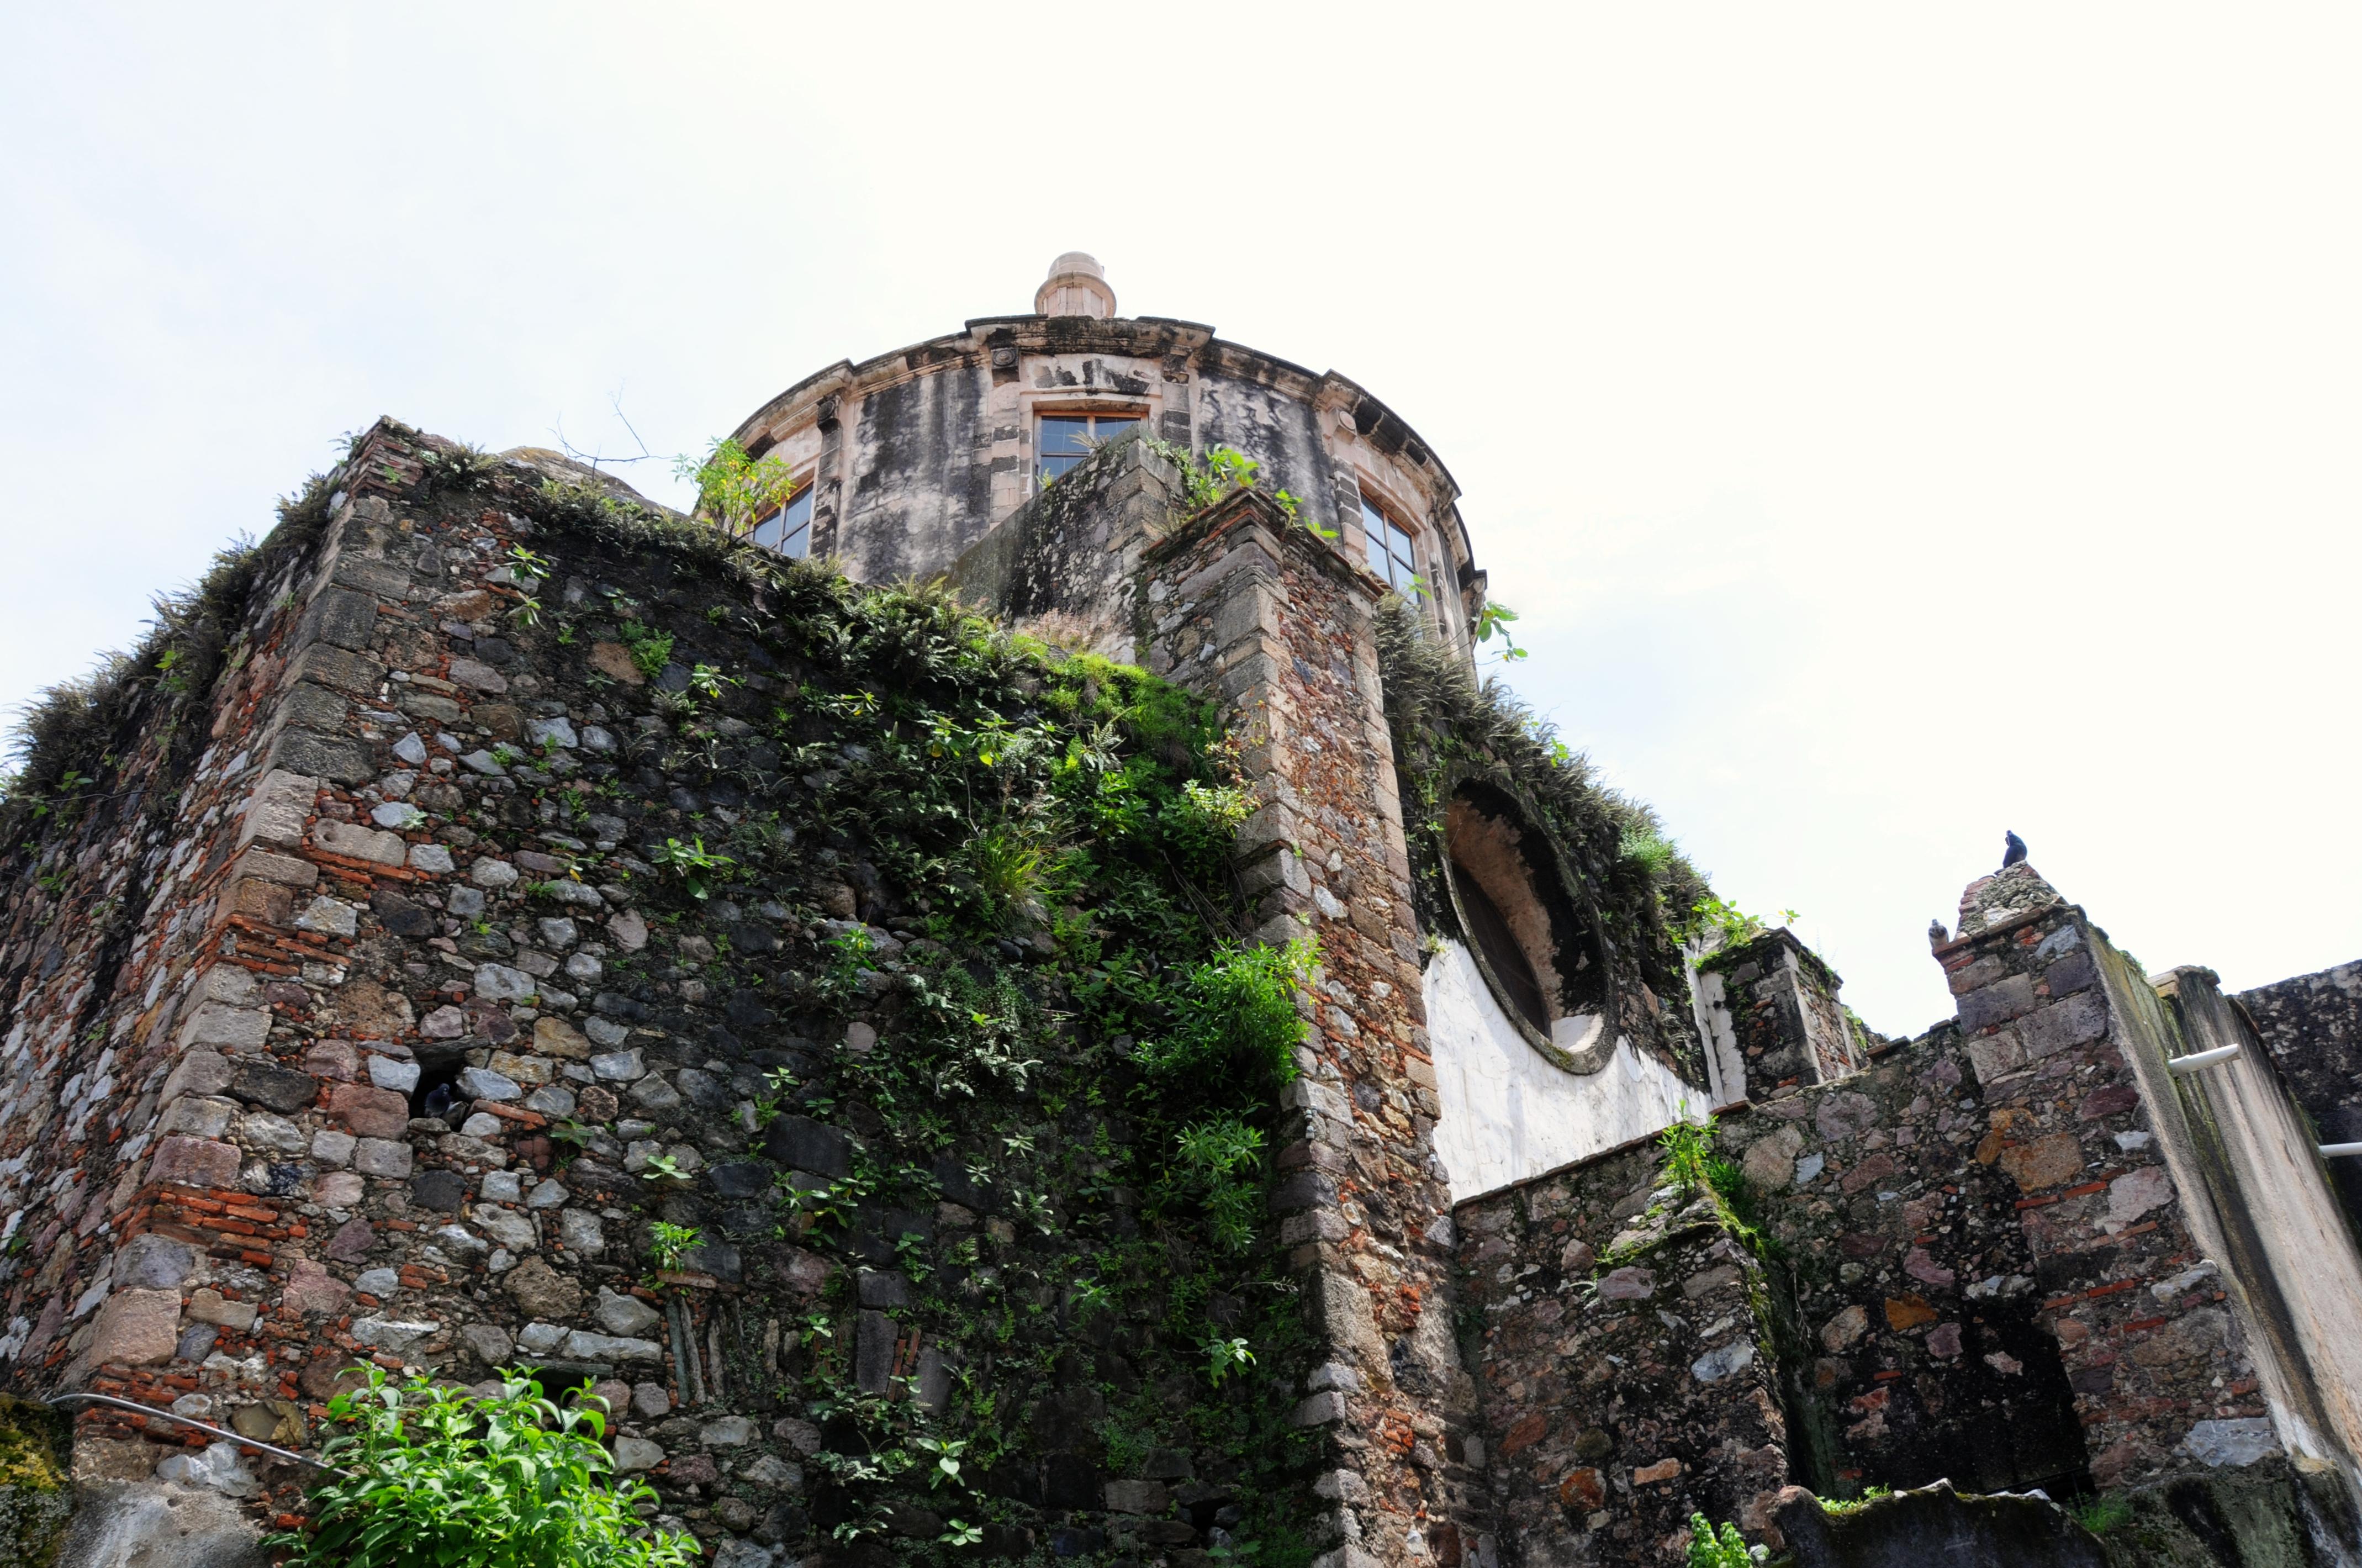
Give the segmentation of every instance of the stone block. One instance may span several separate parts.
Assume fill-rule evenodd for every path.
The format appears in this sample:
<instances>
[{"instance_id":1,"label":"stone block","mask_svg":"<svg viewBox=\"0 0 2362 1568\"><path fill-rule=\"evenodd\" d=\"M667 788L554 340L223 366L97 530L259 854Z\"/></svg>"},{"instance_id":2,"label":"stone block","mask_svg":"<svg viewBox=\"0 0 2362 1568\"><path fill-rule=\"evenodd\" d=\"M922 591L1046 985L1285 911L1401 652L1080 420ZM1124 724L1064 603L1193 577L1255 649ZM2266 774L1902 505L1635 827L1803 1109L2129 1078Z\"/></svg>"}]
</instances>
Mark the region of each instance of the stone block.
<instances>
[{"instance_id":1,"label":"stone block","mask_svg":"<svg viewBox=\"0 0 2362 1568\"><path fill-rule=\"evenodd\" d=\"M289 679L312 681L363 698L372 698L384 677L384 667L372 657L345 648L332 643L315 642L304 648L288 665Z\"/></svg>"},{"instance_id":2,"label":"stone block","mask_svg":"<svg viewBox=\"0 0 2362 1568\"><path fill-rule=\"evenodd\" d=\"M207 1001L194 1010L180 1025L175 1043L182 1049L213 1047L236 1052L256 1051L267 1041L271 1015L267 1008L236 1008Z\"/></svg>"},{"instance_id":3,"label":"stone block","mask_svg":"<svg viewBox=\"0 0 2362 1568\"><path fill-rule=\"evenodd\" d=\"M411 1174L415 1155L408 1143L380 1138L364 1136L358 1139L353 1154L353 1166L363 1175L392 1179L405 1178Z\"/></svg>"},{"instance_id":4,"label":"stone block","mask_svg":"<svg viewBox=\"0 0 2362 1568\"><path fill-rule=\"evenodd\" d=\"M280 767L348 785L366 782L377 773L369 745L359 740L309 729L289 728L281 732L271 747L269 760Z\"/></svg>"},{"instance_id":5,"label":"stone block","mask_svg":"<svg viewBox=\"0 0 2362 1568\"><path fill-rule=\"evenodd\" d=\"M211 1187L234 1185L239 1167L238 1151L228 1143L173 1134L160 1141L150 1160L147 1180Z\"/></svg>"},{"instance_id":6,"label":"stone block","mask_svg":"<svg viewBox=\"0 0 2362 1568\"><path fill-rule=\"evenodd\" d=\"M469 1066L461 1072L458 1078L458 1089L467 1099L502 1102L513 1101L522 1099L524 1091L520 1084L501 1073L488 1068Z\"/></svg>"},{"instance_id":7,"label":"stone block","mask_svg":"<svg viewBox=\"0 0 2362 1568\"><path fill-rule=\"evenodd\" d=\"M282 1307L302 1315L341 1313L351 1297L352 1288L327 1273L320 1264L307 1258L296 1258L292 1265L290 1278L281 1297Z\"/></svg>"},{"instance_id":8,"label":"stone block","mask_svg":"<svg viewBox=\"0 0 2362 1568\"><path fill-rule=\"evenodd\" d=\"M215 1052L202 1050L189 1053L177 1064L160 1092L160 1101L168 1104L182 1095L215 1096L227 1088L234 1075L234 1065L225 1056Z\"/></svg>"},{"instance_id":9,"label":"stone block","mask_svg":"<svg viewBox=\"0 0 2362 1568\"><path fill-rule=\"evenodd\" d=\"M2055 1132L2025 1144L2004 1148L1998 1156L2000 1165L2022 1188L2031 1191L2062 1184L2080 1176L2085 1165L2081 1143L2072 1132Z\"/></svg>"},{"instance_id":10,"label":"stone block","mask_svg":"<svg viewBox=\"0 0 2362 1568\"><path fill-rule=\"evenodd\" d=\"M833 1178L850 1176L855 1144L844 1132L801 1116L788 1115L776 1118L766 1130L765 1154L779 1165Z\"/></svg>"},{"instance_id":11,"label":"stone block","mask_svg":"<svg viewBox=\"0 0 2362 1568\"><path fill-rule=\"evenodd\" d=\"M617 1293L602 1286L593 1313L596 1320L609 1333L627 1337L644 1337L661 1321L661 1313L637 1297Z\"/></svg>"},{"instance_id":12,"label":"stone block","mask_svg":"<svg viewBox=\"0 0 2362 1568\"><path fill-rule=\"evenodd\" d=\"M533 1049L542 1055L571 1061L587 1062L592 1054L590 1043L582 1033L563 1019L546 1015L535 1021L533 1034Z\"/></svg>"},{"instance_id":13,"label":"stone block","mask_svg":"<svg viewBox=\"0 0 2362 1568\"><path fill-rule=\"evenodd\" d=\"M349 1130L364 1140L401 1140L407 1135L410 1105L405 1095L369 1084L337 1084L331 1092L328 1113L343 1120Z\"/></svg>"},{"instance_id":14,"label":"stone block","mask_svg":"<svg viewBox=\"0 0 2362 1568\"><path fill-rule=\"evenodd\" d=\"M2025 1050L2017 1030L2013 1027L2001 1030L1992 1034L1972 1038L1966 1043L1966 1050L1980 1083L1988 1083L2019 1070L2025 1065Z\"/></svg>"},{"instance_id":15,"label":"stone block","mask_svg":"<svg viewBox=\"0 0 2362 1568\"><path fill-rule=\"evenodd\" d=\"M1120 1480L1108 1483L1105 1488L1106 1507L1111 1512L1139 1515L1155 1515L1164 1513L1171 1505L1171 1491L1162 1484L1152 1480ZM1314 1422L1298 1422L1299 1425L1319 1424Z\"/></svg>"},{"instance_id":16,"label":"stone block","mask_svg":"<svg viewBox=\"0 0 2362 1568\"><path fill-rule=\"evenodd\" d=\"M127 1241L116 1256L113 1279L118 1288L176 1290L194 1271L196 1257L194 1249L184 1242L157 1234L139 1234Z\"/></svg>"},{"instance_id":17,"label":"stone block","mask_svg":"<svg viewBox=\"0 0 2362 1568\"><path fill-rule=\"evenodd\" d=\"M396 867L403 865L410 846L396 833L325 818L313 828L313 840L325 853L348 858Z\"/></svg>"},{"instance_id":18,"label":"stone block","mask_svg":"<svg viewBox=\"0 0 2362 1568\"><path fill-rule=\"evenodd\" d=\"M522 970L500 964L487 964L479 966L474 972L473 982L476 994L484 1000L499 1003L523 1002L536 995L540 989L538 981Z\"/></svg>"},{"instance_id":19,"label":"stone block","mask_svg":"<svg viewBox=\"0 0 2362 1568\"><path fill-rule=\"evenodd\" d=\"M311 862L260 847L248 847L239 857L229 874L232 880L252 878L297 889L309 889L317 884L319 868Z\"/></svg>"},{"instance_id":20,"label":"stone block","mask_svg":"<svg viewBox=\"0 0 2362 1568\"><path fill-rule=\"evenodd\" d=\"M1652 1270L1638 1266L1627 1266L1613 1270L1599 1282L1596 1292L1601 1300L1638 1300L1650 1298L1654 1294L1655 1279Z\"/></svg>"},{"instance_id":21,"label":"stone block","mask_svg":"<svg viewBox=\"0 0 2362 1568\"><path fill-rule=\"evenodd\" d=\"M225 1136L238 1108L235 1102L213 1097L184 1096L172 1101L166 1109L158 1125L160 1132L183 1134L203 1139L219 1139Z\"/></svg>"},{"instance_id":22,"label":"stone block","mask_svg":"<svg viewBox=\"0 0 2362 1568\"><path fill-rule=\"evenodd\" d=\"M231 1097L285 1114L309 1108L316 1099L319 1082L308 1075L265 1061L250 1060L238 1063L227 1089Z\"/></svg>"},{"instance_id":23,"label":"stone block","mask_svg":"<svg viewBox=\"0 0 2362 1568\"><path fill-rule=\"evenodd\" d=\"M227 1300L216 1290L208 1287L195 1290L189 1298L186 1311L189 1318L196 1321L215 1324L242 1334L250 1331L258 1314L258 1309L253 1303Z\"/></svg>"},{"instance_id":24,"label":"stone block","mask_svg":"<svg viewBox=\"0 0 2362 1568\"><path fill-rule=\"evenodd\" d=\"M896 1334L894 1320L877 1311L865 1309L858 1314L855 1348L855 1382L863 1393L883 1396L890 1391Z\"/></svg>"},{"instance_id":25,"label":"stone block","mask_svg":"<svg viewBox=\"0 0 2362 1568\"><path fill-rule=\"evenodd\" d=\"M379 606L375 594L348 589L331 587L319 591L307 609L293 640L300 647L323 641L348 651L366 650L374 637Z\"/></svg>"},{"instance_id":26,"label":"stone block","mask_svg":"<svg viewBox=\"0 0 2362 1568\"><path fill-rule=\"evenodd\" d=\"M304 845L305 825L313 811L321 784L319 778L281 768L267 773L249 799L237 840L240 848L254 841L288 849L298 849Z\"/></svg>"},{"instance_id":27,"label":"stone block","mask_svg":"<svg viewBox=\"0 0 2362 1568\"><path fill-rule=\"evenodd\" d=\"M2009 1021L2032 1010L2036 1002L2032 976L2012 975L1961 995L1959 1006L1959 1024L1964 1032L1973 1033L1992 1026Z\"/></svg>"},{"instance_id":28,"label":"stone block","mask_svg":"<svg viewBox=\"0 0 2362 1568\"><path fill-rule=\"evenodd\" d=\"M2102 993L2088 990L2054 1002L2022 1018L2016 1024L2028 1061L2041 1060L2104 1034L2107 1025L2107 1009Z\"/></svg>"},{"instance_id":29,"label":"stone block","mask_svg":"<svg viewBox=\"0 0 2362 1568\"><path fill-rule=\"evenodd\" d=\"M149 1365L171 1361L179 1343L181 1300L178 1291L128 1288L116 1291L101 1309L85 1355L92 1364Z\"/></svg>"},{"instance_id":30,"label":"stone block","mask_svg":"<svg viewBox=\"0 0 2362 1568\"><path fill-rule=\"evenodd\" d=\"M1299 1403L1290 1416L1291 1425L1303 1429L1344 1420L1347 1414L1345 1397L1341 1391L1330 1389L1314 1395Z\"/></svg>"}]
</instances>

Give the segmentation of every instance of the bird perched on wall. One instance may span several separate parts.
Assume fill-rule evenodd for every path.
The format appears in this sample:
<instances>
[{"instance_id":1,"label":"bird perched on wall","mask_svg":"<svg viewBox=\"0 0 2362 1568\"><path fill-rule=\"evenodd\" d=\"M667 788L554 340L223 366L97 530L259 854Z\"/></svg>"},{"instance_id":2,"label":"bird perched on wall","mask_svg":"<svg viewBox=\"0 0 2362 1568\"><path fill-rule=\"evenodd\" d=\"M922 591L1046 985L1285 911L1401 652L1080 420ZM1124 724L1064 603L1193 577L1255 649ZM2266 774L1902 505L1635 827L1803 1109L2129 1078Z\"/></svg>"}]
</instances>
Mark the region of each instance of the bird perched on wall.
<instances>
[{"instance_id":1,"label":"bird perched on wall","mask_svg":"<svg viewBox=\"0 0 2362 1568\"><path fill-rule=\"evenodd\" d=\"M2027 847L2024 841L2013 831L2005 830L2005 856L2001 868L2004 869L2024 862L2027 857Z\"/></svg>"},{"instance_id":2,"label":"bird perched on wall","mask_svg":"<svg viewBox=\"0 0 2362 1568\"><path fill-rule=\"evenodd\" d=\"M1947 928L1940 919L1932 919L1928 930L1927 934L1932 948L1941 948L1950 940Z\"/></svg>"},{"instance_id":3,"label":"bird perched on wall","mask_svg":"<svg viewBox=\"0 0 2362 1568\"><path fill-rule=\"evenodd\" d=\"M445 1119L457 1101L454 1085L439 1084L428 1090L422 1104L422 1114L427 1118Z\"/></svg>"}]
</instances>

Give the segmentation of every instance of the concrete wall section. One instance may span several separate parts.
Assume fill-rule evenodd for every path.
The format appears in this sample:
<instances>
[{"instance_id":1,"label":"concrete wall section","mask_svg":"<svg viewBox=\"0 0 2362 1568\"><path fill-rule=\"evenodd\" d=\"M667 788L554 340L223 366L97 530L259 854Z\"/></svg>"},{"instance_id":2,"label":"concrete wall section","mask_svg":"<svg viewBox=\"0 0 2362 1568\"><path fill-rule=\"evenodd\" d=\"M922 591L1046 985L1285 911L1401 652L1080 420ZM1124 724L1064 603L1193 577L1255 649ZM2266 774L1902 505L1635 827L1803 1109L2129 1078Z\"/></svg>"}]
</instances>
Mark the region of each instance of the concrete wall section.
<instances>
[{"instance_id":1,"label":"concrete wall section","mask_svg":"<svg viewBox=\"0 0 2362 1568\"><path fill-rule=\"evenodd\" d=\"M2169 1155L2196 1169L2222 1262L2239 1280L2276 1427L2291 1452L2340 1465L2362 1484L2355 1456L2362 1452L2362 1257L2327 1180L2309 1127L2268 1054L2205 969L2170 971L2158 984L2190 1053L2236 1045L2237 1056L2170 1080L2180 1114L2158 1118Z\"/></svg>"},{"instance_id":2,"label":"concrete wall section","mask_svg":"<svg viewBox=\"0 0 2362 1568\"><path fill-rule=\"evenodd\" d=\"M2237 997L2323 1143L2362 1142L2362 963L2352 963L2244 992ZM2362 1159L2343 1158L2331 1162L2330 1175L2347 1213L2362 1228Z\"/></svg>"},{"instance_id":3,"label":"concrete wall section","mask_svg":"<svg viewBox=\"0 0 2362 1568\"><path fill-rule=\"evenodd\" d=\"M1705 1112L1704 1091L1683 1082L1653 1055L1643 1055L1621 1037L1606 1067L1594 1075L1573 1075L1547 1059L1527 1043L1502 1010L1463 944L1447 939L1423 971L1428 1025L1442 1110L1435 1138L1457 1204L1654 1133L1686 1113L1694 1117Z\"/></svg>"}]
</instances>

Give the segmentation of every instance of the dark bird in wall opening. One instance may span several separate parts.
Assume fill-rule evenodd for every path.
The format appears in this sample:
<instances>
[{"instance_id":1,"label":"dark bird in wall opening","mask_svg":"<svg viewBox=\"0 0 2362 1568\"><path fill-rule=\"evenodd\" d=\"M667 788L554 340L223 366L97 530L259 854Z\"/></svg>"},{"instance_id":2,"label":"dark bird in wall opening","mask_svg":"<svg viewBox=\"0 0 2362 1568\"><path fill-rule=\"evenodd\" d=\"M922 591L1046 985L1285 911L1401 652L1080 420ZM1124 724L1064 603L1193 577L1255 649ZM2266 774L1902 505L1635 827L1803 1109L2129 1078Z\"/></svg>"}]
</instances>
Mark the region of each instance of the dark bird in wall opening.
<instances>
[{"instance_id":1,"label":"dark bird in wall opening","mask_svg":"<svg viewBox=\"0 0 2362 1568\"><path fill-rule=\"evenodd\" d=\"M2013 831L2005 830L2005 854L2002 867L2005 869L2024 862L2027 857L2027 847L2024 841Z\"/></svg>"},{"instance_id":2,"label":"dark bird in wall opening","mask_svg":"<svg viewBox=\"0 0 2362 1568\"><path fill-rule=\"evenodd\" d=\"M439 1084L431 1088L425 1097L422 1108L423 1116L444 1120L457 1102L457 1097L453 1086L447 1084Z\"/></svg>"}]
</instances>

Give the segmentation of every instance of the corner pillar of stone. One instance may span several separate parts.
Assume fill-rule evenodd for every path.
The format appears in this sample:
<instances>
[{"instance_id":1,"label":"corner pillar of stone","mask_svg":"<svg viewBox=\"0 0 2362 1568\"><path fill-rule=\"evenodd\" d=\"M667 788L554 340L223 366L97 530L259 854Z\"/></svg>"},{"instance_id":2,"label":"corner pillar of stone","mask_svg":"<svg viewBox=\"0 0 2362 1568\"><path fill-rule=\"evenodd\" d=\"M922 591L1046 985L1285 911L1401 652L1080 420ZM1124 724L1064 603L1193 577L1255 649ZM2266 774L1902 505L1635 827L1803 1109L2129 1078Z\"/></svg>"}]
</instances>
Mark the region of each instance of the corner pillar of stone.
<instances>
[{"instance_id":1,"label":"corner pillar of stone","mask_svg":"<svg viewBox=\"0 0 2362 1568\"><path fill-rule=\"evenodd\" d=\"M1833 1082L1863 1070L1870 1064L1865 1043L1840 999L1841 978L1789 931L1783 927L1733 947L1693 957L1691 975L1694 1010L1705 1042L1712 1091L1717 1106L1766 1098L1783 1089Z\"/></svg>"},{"instance_id":2,"label":"corner pillar of stone","mask_svg":"<svg viewBox=\"0 0 2362 1568\"><path fill-rule=\"evenodd\" d=\"M417 458L381 426L356 446L320 534L252 591L236 657L215 683L210 748L180 797L177 870L157 880L117 986L125 1106L115 1120L117 1179L111 1196L87 1211L113 1260L82 1304L95 1314L43 1359L47 1393L87 1386L169 1405L163 1370L198 1329L261 1333L258 1320L319 1307L348 1293L326 1274L295 1197L275 1194L263 1166L248 1167L231 1130L248 1104L301 1110L325 1088L318 1078L273 1055L275 983L340 984L339 942L357 929L349 884L410 877L400 835L316 813L322 790L376 778L375 750L415 722L384 708L394 697L370 648L381 635L380 616L436 594L433 550L403 531L387 499L418 479ZM155 1456L104 1409L81 1413L77 1472L113 1482L143 1481ZM264 1410L299 1397L300 1331L292 1346L252 1358L253 1374L229 1393ZM236 1303L204 1286L210 1263L262 1271L270 1282L266 1299ZM409 1145L388 1138L375 1175L407 1174ZM16 1364L21 1378L43 1345L21 1344Z\"/></svg>"},{"instance_id":3,"label":"corner pillar of stone","mask_svg":"<svg viewBox=\"0 0 2362 1568\"><path fill-rule=\"evenodd\" d=\"M1262 805L1239 834L1238 866L1253 908L1253 937L1267 944L1316 935L1321 960L1299 1002L1308 1024L1273 1202L1323 1356L1294 1419L1322 1432L1328 1452L1316 1490L1334 1506L1332 1537L1319 1542L1324 1568L1491 1560L1473 1509L1478 1478L1467 1464L1475 1393L1455 1351L1451 1298L1452 1235L1448 1189L1433 1148L1434 1071L1428 1049L1409 867L1382 696L1371 611L1384 588L1256 491L1240 491L1147 546L1141 560L1142 661L1153 670L1218 700L1232 733L1245 739L1244 768Z\"/></svg>"},{"instance_id":4,"label":"corner pillar of stone","mask_svg":"<svg viewBox=\"0 0 2362 1568\"><path fill-rule=\"evenodd\" d=\"M1973 1154L2016 1183L2020 1220L2044 1296L2038 1319L2057 1339L2097 1485L2107 1490L2161 1477L2267 1433L2269 1344L2258 1342L2246 1285L2225 1267L2229 1253L2199 1159L2177 1128L2184 1121L2168 1059L2185 1052L2179 1025L2138 966L2026 864L1973 882L1963 895L1958 935L1935 950L1959 1004L1959 1023L1990 1129ZM2145 1110L2148 1128L2112 1132L2124 1110Z\"/></svg>"}]
</instances>

